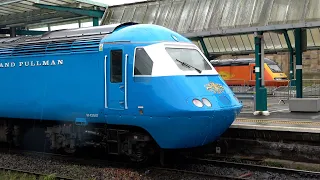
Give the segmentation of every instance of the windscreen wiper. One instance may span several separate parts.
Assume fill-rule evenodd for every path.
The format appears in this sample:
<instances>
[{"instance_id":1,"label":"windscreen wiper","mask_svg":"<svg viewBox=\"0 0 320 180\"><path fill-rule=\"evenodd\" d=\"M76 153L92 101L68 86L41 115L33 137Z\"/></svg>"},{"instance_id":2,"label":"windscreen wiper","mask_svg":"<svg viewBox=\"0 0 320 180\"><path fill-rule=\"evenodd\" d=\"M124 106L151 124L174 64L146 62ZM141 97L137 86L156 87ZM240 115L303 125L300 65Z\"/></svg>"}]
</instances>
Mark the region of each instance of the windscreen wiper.
<instances>
[{"instance_id":1,"label":"windscreen wiper","mask_svg":"<svg viewBox=\"0 0 320 180\"><path fill-rule=\"evenodd\" d=\"M184 66L195 69L195 70L199 73L203 72L201 70L190 65L177 59L174 59L179 62Z\"/></svg>"}]
</instances>

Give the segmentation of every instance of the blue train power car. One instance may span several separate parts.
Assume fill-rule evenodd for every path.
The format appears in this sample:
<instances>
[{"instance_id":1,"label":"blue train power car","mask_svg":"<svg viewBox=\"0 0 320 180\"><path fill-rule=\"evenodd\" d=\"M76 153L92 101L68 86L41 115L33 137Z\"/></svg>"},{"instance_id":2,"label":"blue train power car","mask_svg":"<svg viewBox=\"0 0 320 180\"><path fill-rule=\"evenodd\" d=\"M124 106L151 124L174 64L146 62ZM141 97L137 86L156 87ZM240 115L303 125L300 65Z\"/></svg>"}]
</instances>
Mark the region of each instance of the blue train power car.
<instances>
[{"instance_id":1,"label":"blue train power car","mask_svg":"<svg viewBox=\"0 0 320 180\"><path fill-rule=\"evenodd\" d=\"M78 147L91 145L105 147L109 153L122 154L129 156L133 161L141 161L148 157L150 151L156 147L164 149L174 149L198 147L214 141L232 124L242 107L232 91L228 87L197 46L183 36L164 27L148 24L126 23L122 24L48 32L40 36L8 38L0 39L0 72L1 82L0 115L2 119L0 123L0 140L15 144L19 144L26 135L36 124L45 128L45 136L49 141L52 149L62 149L72 154Z\"/></svg>"}]
</instances>

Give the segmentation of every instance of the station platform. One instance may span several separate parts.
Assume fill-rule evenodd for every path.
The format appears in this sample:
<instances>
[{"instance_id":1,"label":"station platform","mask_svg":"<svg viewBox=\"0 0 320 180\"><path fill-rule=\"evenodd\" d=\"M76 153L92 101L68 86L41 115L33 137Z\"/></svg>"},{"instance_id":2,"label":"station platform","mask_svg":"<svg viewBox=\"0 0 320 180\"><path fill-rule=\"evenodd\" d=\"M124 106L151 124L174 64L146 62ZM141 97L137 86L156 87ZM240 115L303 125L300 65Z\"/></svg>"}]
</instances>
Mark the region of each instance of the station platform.
<instances>
[{"instance_id":1,"label":"station platform","mask_svg":"<svg viewBox=\"0 0 320 180\"><path fill-rule=\"evenodd\" d=\"M291 132L315 133L320 133L320 113L301 113L291 112L287 109L282 109L278 111L269 111L272 113L268 116L262 116L258 115L256 116L251 112L244 112L240 113L239 117L234 121L230 128L260 130L282 131Z\"/></svg>"}]
</instances>

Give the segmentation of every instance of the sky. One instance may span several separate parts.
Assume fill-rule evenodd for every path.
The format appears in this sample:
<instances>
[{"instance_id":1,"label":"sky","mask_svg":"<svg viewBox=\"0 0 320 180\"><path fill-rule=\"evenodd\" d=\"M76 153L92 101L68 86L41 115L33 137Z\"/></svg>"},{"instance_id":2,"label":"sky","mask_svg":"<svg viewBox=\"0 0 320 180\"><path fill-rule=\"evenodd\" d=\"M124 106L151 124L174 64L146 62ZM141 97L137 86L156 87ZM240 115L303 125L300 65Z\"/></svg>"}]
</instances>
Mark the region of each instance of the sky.
<instances>
[{"instance_id":1,"label":"sky","mask_svg":"<svg viewBox=\"0 0 320 180\"><path fill-rule=\"evenodd\" d=\"M111 6L122 4L131 3L145 1L147 0L92 0L94 1L102 3L105 3L109 5L110 6Z\"/></svg>"}]
</instances>

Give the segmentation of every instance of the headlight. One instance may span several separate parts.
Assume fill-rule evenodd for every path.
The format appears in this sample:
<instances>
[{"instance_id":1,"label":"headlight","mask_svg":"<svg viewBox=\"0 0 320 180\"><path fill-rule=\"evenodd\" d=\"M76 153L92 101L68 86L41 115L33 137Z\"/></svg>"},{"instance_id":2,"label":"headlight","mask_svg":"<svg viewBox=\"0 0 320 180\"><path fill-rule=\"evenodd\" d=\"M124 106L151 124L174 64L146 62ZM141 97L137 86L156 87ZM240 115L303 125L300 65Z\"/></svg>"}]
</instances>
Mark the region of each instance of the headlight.
<instances>
[{"instance_id":1,"label":"headlight","mask_svg":"<svg viewBox=\"0 0 320 180\"><path fill-rule=\"evenodd\" d=\"M207 99L206 98L202 98L202 101L206 106L211 107L212 107L212 106L211 102Z\"/></svg>"},{"instance_id":2,"label":"headlight","mask_svg":"<svg viewBox=\"0 0 320 180\"><path fill-rule=\"evenodd\" d=\"M203 107L203 103L199 100L197 99L193 99L193 101L192 101L195 106L199 107Z\"/></svg>"}]
</instances>

